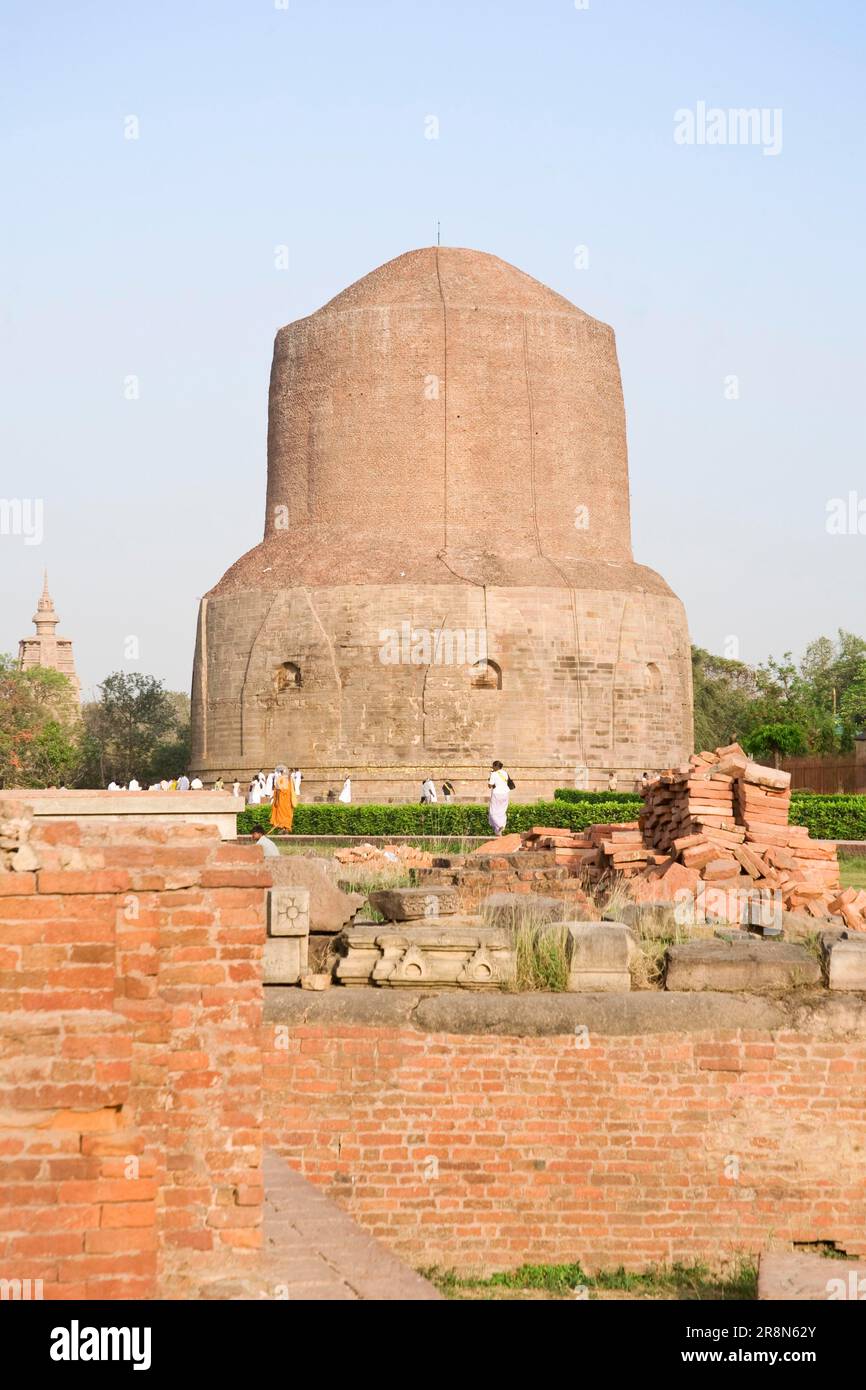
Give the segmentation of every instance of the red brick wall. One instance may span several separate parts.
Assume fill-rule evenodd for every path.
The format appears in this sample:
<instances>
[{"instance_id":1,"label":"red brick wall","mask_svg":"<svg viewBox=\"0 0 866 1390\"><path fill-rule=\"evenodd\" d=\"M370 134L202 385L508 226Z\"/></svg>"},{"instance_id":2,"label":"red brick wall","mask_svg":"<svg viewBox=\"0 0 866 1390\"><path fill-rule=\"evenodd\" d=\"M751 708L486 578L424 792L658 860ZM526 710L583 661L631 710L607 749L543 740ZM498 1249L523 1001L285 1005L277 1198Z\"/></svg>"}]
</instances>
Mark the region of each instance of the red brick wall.
<instances>
[{"instance_id":1,"label":"red brick wall","mask_svg":"<svg viewBox=\"0 0 866 1390\"><path fill-rule=\"evenodd\" d=\"M265 1140L411 1264L489 1272L529 1262L580 1262L589 1270L620 1265L637 1271L652 1263L701 1260L717 1269L739 1252L755 1253L771 1242L833 1240L851 1253L866 1254L866 1038L827 1041L799 1032L739 1032L605 1036L591 1033L585 1050L572 1035L521 1037L423 1033L412 1027L369 1027L310 1011L310 1022L265 1027Z\"/></svg>"},{"instance_id":2,"label":"red brick wall","mask_svg":"<svg viewBox=\"0 0 866 1390\"><path fill-rule=\"evenodd\" d=\"M26 808L0 800L0 1279L43 1280L44 1297L93 1298L176 1296L195 1292L205 1281L241 1271L257 1256L261 1218L261 1057L256 1035L261 1023L261 966L267 874L258 850L222 843L212 826L171 826L149 819L87 827L87 822L31 822ZM15 872L17 857L32 862L32 869Z\"/></svg>"}]
</instances>

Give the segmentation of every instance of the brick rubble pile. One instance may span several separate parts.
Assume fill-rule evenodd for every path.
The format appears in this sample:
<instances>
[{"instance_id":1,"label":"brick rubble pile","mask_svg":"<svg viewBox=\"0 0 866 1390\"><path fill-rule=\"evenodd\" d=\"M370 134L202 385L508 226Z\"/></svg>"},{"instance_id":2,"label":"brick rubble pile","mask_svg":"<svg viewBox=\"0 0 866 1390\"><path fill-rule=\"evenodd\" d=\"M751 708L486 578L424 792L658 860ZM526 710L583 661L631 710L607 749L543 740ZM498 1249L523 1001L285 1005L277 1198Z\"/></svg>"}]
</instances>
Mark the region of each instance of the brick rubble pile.
<instances>
[{"instance_id":1,"label":"brick rubble pile","mask_svg":"<svg viewBox=\"0 0 866 1390\"><path fill-rule=\"evenodd\" d=\"M363 864L373 868L381 868L392 867L396 864L408 868L430 867L433 862L433 855L411 844L389 844L378 847L368 843L364 843L334 851L334 857L340 864Z\"/></svg>"},{"instance_id":2,"label":"brick rubble pile","mask_svg":"<svg viewBox=\"0 0 866 1390\"><path fill-rule=\"evenodd\" d=\"M591 826L580 832L537 826L522 836L525 849L554 849L557 861L595 881L613 872L627 879L632 896L639 901L672 902L679 890L718 890L717 896L735 891L739 902L753 890L755 898L778 893L784 908L824 921L832 919L852 930L866 931L866 890L841 890L836 845L811 841L808 828L790 824L790 773L752 763L738 744L692 755L686 768L663 772L649 785L638 821Z\"/></svg>"}]
</instances>

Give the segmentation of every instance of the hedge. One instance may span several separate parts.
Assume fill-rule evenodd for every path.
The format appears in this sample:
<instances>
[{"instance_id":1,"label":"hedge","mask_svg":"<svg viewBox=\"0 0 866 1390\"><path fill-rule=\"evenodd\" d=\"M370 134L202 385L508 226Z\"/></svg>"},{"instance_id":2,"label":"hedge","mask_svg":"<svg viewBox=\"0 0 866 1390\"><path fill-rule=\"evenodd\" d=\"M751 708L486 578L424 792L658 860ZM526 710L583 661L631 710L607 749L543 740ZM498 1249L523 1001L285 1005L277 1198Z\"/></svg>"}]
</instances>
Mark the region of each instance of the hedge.
<instances>
[{"instance_id":1,"label":"hedge","mask_svg":"<svg viewBox=\"0 0 866 1390\"><path fill-rule=\"evenodd\" d=\"M404 835L440 838L465 835L489 835L486 805L449 804L345 805L326 803L302 803L295 810L294 833L301 835L372 836ZM590 825L636 819L640 798L583 792L580 800L562 799L509 806L507 831L525 831L535 825L559 826L579 830ZM806 825L815 839L866 840L866 795L841 795L793 794L790 823ZM270 827L270 807L263 805L248 808L238 816L238 833L249 833L256 823L267 831Z\"/></svg>"},{"instance_id":2,"label":"hedge","mask_svg":"<svg viewBox=\"0 0 866 1390\"><path fill-rule=\"evenodd\" d=\"M808 826L812 837L817 839L866 840L866 795L826 795L810 793L802 794L794 793L792 797L790 823Z\"/></svg>"},{"instance_id":3,"label":"hedge","mask_svg":"<svg viewBox=\"0 0 866 1390\"><path fill-rule=\"evenodd\" d=\"M790 823L808 826L813 839L860 840L866 839L866 795L827 795L804 791L796 791L792 793ZM589 792L570 789L557 789L554 796L561 805L610 803L617 800L625 807L630 818L634 819L642 798L636 794L610 794L602 792Z\"/></svg>"},{"instance_id":4,"label":"hedge","mask_svg":"<svg viewBox=\"0 0 866 1390\"><path fill-rule=\"evenodd\" d=\"M557 788L554 793L555 800L570 803L587 802L591 803L610 802L617 802L627 805L639 805L643 799L639 793L599 791L592 791L564 788Z\"/></svg>"},{"instance_id":5,"label":"hedge","mask_svg":"<svg viewBox=\"0 0 866 1390\"><path fill-rule=\"evenodd\" d=\"M420 805L343 805L327 803L301 803L295 810L293 832L299 835L374 836L398 835L440 837L490 835L486 805L456 804ZM579 830L594 823L615 822L628 818L621 803L606 800L580 804L545 801L509 807L507 826L509 832L527 830L536 825L560 826ZM238 833L249 833L256 823L267 831L270 826L270 808L266 805L248 808L238 815Z\"/></svg>"}]
</instances>

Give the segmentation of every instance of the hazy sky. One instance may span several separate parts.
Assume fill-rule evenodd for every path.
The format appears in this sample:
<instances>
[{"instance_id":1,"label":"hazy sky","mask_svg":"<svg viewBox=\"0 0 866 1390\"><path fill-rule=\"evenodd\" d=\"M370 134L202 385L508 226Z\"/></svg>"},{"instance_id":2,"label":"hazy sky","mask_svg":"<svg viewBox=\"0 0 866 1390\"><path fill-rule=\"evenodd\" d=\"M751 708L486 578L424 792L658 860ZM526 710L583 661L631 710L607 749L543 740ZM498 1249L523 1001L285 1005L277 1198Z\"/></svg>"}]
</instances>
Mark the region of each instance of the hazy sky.
<instances>
[{"instance_id":1,"label":"hazy sky","mask_svg":"<svg viewBox=\"0 0 866 1390\"><path fill-rule=\"evenodd\" d=\"M543 281L616 329L628 417L635 558L661 571L686 604L693 640L718 652L735 636L743 660L758 660L844 626L865 634L866 533L827 534L827 502L854 493L866 512L864 453L864 0L588 0L391 0L147 0L147 4L3 0L3 244L1 498L44 503L43 543L28 545L9 511L0 543L0 652L28 633L44 566L86 690L114 669L140 669L189 688L198 597L262 534L268 373L274 332L395 254L433 242L438 217L444 244L489 250ZM757 143L676 143L676 111L764 108L767 125ZM138 638L140 660L124 659L128 637ZM288 246L288 269L275 267L278 246Z\"/></svg>"}]
</instances>

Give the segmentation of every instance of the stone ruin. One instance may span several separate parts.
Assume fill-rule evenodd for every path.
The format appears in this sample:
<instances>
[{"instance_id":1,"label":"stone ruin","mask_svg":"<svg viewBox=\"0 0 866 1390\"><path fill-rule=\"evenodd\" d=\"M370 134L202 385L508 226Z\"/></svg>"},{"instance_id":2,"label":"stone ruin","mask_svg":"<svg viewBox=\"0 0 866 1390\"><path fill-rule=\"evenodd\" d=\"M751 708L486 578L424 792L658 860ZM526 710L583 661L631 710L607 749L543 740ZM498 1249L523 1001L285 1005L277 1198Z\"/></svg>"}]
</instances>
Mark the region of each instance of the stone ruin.
<instances>
[{"instance_id":1,"label":"stone ruin","mask_svg":"<svg viewBox=\"0 0 866 1390\"><path fill-rule=\"evenodd\" d=\"M840 889L836 845L811 840L807 828L789 824L789 774L751 763L737 744L693 756L686 768L660 775L650 786L638 821L591 826L583 832L544 826L489 842L471 853L428 855L410 870L414 886L370 892L366 903L383 922L359 919L360 894L336 914L325 949L317 952L319 986L331 983L351 987L491 990L514 987L515 929L526 923L534 930L562 929L570 991L630 991L643 923L662 911L672 915L676 938L664 951L664 987L668 990L768 993L827 984L832 990L866 990L866 933L862 911L866 893ZM266 949L266 979L293 984L309 969L302 943L284 943ZM270 953L282 975L267 974ZM295 878L305 860L291 856ZM607 898L613 909L602 915L598 905ZM274 928L288 938L296 929Z\"/></svg>"}]
</instances>

